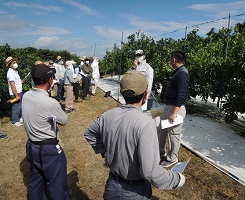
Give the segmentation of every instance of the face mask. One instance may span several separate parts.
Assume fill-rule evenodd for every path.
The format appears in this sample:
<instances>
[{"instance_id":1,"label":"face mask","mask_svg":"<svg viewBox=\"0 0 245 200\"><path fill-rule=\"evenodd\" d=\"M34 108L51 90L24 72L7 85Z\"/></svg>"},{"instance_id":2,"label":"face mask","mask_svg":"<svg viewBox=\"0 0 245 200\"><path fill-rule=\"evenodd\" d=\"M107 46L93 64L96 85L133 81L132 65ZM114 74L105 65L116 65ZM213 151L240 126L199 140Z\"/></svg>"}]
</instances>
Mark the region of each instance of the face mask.
<instances>
[{"instance_id":1,"label":"face mask","mask_svg":"<svg viewBox=\"0 0 245 200\"><path fill-rule=\"evenodd\" d=\"M84 62L87 64L89 64L89 61Z\"/></svg>"},{"instance_id":2,"label":"face mask","mask_svg":"<svg viewBox=\"0 0 245 200\"><path fill-rule=\"evenodd\" d=\"M18 64L16 62L14 65L13 63L13 68L16 69L18 68Z\"/></svg>"},{"instance_id":3,"label":"face mask","mask_svg":"<svg viewBox=\"0 0 245 200\"><path fill-rule=\"evenodd\" d=\"M85 62L81 61L80 65L83 65L84 63Z\"/></svg>"},{"instance_id":4,"label":"face mask","mask_svg":"<svg viewBox=\"0 0 245 200\"><path fill-rule=\"evenodd\" d=\"M143 56L137 56L136 58L137 62L142 62L143 60Z\"/></svg>"},{"instance_id":5,"label":"face mask","mask_svg":"<svg viewBox=\"0 0 245 200\"><path fill-rule=\"evenodd\" d=\"M63 65L64 64L63 60L59 62L61 63L59 64Z\"/></svg>"}]
</instances>

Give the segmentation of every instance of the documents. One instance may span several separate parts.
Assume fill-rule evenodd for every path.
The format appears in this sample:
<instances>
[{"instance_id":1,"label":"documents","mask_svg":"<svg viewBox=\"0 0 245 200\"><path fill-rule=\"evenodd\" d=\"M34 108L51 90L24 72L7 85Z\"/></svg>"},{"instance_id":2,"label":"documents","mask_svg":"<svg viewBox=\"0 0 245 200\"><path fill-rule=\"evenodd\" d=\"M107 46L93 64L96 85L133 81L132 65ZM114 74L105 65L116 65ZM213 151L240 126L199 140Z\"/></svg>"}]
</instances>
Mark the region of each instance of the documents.
<instances>
[{"instance_id":1,"label":"documents","mask_svg":"<svg viewBox=\"0 0 245 200\"><path fill-rule=\"evenodd\" d=\"M183 123L183 117L179 115L177 115L174 121L175 122L171 122L169 119L161 120L161 125L162 129L165 129L179 124Z\"/></svg>"},{"instance_id":2,"label":"documents","mask_svg":"<svg viewBox=\"0 0 245 200\"><path fill-rule=\"evenodd\" d=\"M187 161L183 162L178 162L175 166L171 168L171 172L172 171L179 173L183 173L183 172L185 169L187 165L191 159L190 157Z\"/></svg>"}]
</instances>

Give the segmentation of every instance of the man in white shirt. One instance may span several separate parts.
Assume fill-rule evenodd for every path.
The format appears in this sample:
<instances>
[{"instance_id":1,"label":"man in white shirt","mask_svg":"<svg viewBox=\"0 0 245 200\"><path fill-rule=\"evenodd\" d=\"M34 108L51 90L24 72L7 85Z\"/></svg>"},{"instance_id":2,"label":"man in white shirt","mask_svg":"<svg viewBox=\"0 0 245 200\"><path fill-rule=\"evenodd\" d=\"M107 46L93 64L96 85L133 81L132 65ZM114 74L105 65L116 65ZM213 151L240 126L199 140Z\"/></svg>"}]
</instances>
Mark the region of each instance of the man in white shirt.
<instances>
[{"instance_id":1,"label":"man in white shirt","mask_svg":"<svg viewBox=\"0 0 245 200\"><path fill-rule=\"evenodd\" d=\"M148 82L147 93L148 93L146 101L142 106L142 110L145 111L147 110L148 99L151 93L153 81L154 71L152 67L146 62L146 58L144 53L143 50L139 49L135 51L135 60L131 69L131 70L135 70L140 72L144 74Z\"/></svg>"},{"instance_id":2,"label":"man in white shirt","mask_svg":"<svg viewBox=\"0 0 245 200\"><path fill-rule=\"evenodd\" d=\"M15 100L12 106L12 114L11 118L12 122L12 125L18 127L23 125L22 114L22 105L21 105L23 93L22 95L22 85L23 81L21 80L17 70L18 66L16 59L10 56L5 60L6 62L6 66L9 67L7 74L8 87L10 96L11 99L15 99Z\"/></svg>"},{"instance_id":3,"label":"man in white shirt","mask_svg":"<svg viewBox=\"0 0 245 200\"><path fill-rule=\"evenodd\" d=\"M92 75L92 82L91 80L92 86L92 95L96 95L96 89L98 86L98 84L100 76L98 61L98 58L96 57L94 57L91 66L93 70Z\"/></svg>"}]
</instances>

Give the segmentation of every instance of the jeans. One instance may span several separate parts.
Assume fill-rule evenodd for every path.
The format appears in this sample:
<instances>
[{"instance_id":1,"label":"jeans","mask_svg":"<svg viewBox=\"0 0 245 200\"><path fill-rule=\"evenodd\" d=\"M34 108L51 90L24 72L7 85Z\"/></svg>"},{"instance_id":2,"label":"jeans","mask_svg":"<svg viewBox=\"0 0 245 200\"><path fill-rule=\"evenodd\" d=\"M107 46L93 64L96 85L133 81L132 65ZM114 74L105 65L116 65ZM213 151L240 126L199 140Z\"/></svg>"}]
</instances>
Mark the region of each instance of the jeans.
<instances>
[{"instance_id":1,"label":"jeans","mask_svg":"<svg viewBox=\"0 0 245 200\"><path fill-rule=\"evenodd\" d=\"M62 100L64 95L64 80L63 79L59 79L58 89L57 100Z\"/></svg>"},{"instance_id":2,"label":"jeans","mask_svg":"<svg viewBox=\"0 0 245 200\"><path fill-rule=\"evenodd\" d=\"M22 116L22 99L23 95L22 93L18 93L19 97L20 95L20 100L14 103L13 102L12 109L12 114L11 112L12 116L11 118L12 120L12 124L17 123L15 122L19 122L19 121ZM16 97L14 95L10 95L10 98L13 99Z\"/></svg>"},{"instance_id":3,"label":"jeans","mask_svg":"<svg viewBox=\"0 0 245 200\"><path fill-rule=\"evenodd\" d=\"M147 181L144 182L146 183L140 184L128 184L120 181L117 176L116 176L111 173L110 172L109 176L108 180L107 180L103 197L106 200L112 200L116 199L121 200L147 200L151 198L152 192L151 184Z\"/></svg>"}]
</instances>

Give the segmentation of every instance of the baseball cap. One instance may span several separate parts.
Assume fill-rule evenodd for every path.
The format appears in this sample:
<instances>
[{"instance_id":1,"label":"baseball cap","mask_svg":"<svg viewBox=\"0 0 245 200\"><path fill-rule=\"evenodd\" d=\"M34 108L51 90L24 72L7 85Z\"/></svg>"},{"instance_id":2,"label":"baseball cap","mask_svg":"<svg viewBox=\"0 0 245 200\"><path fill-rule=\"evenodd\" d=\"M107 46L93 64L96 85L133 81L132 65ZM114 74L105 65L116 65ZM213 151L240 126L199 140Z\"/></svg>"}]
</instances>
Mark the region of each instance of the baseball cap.
<instances>
[{"instance_id":1,"label":"baseball cap","mask_svg":"<svg viewBox=\"0 0 245 200\"><path fill-rule=\"evenodd\" d=\"M144 54L143 50L139 49L137 51L136 49L135 55L143 55Z\"/></svg>"},{"instance_id":2,"label":"baseball cap","mask_svg":"<svg viewBox=\"0 0 245 200\"><path fill-rule=\"evenodd\" d=\"M120 91L122 95L122 96L129 97L134 97L138 96L142 94L147 90L148 82L144 75L140 72L131 70L133 71L126 72L123 76L120 82Z\"/></svg>"},{"instance_id":3,"label":"baseball cap","mask_svg":"<svg viewBox=\"0 0 245 200\"><path fill-rule=\"evenodd\" d=\"M35 65L32 69L31 74L33 80L35 84L40 84L44 83L50 79L50 78L54 76L54 72L51 68L44 64L39 64Z\"/></svg>"}]
</instances>

